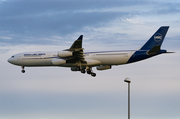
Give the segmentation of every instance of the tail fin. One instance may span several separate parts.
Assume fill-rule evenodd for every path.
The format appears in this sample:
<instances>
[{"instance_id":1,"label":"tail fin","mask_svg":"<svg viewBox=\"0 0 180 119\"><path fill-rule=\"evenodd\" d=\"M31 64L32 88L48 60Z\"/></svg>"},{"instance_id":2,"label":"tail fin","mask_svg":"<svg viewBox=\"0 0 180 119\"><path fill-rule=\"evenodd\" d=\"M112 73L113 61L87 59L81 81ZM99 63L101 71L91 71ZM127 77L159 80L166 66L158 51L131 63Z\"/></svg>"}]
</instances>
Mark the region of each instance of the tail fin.
<instances>
[{"instance_id":1,"label":"tail fin","mask_svg":"<svg viewBox=\"0 0 180 119\"><path fill-rule=\"evenodd\" d=\"M159 28L154 34L144 45L140 50L149 50L156 46L160 48L164 39L169 28L169 26L163 26Z\"/></svg>"}]
</instances>

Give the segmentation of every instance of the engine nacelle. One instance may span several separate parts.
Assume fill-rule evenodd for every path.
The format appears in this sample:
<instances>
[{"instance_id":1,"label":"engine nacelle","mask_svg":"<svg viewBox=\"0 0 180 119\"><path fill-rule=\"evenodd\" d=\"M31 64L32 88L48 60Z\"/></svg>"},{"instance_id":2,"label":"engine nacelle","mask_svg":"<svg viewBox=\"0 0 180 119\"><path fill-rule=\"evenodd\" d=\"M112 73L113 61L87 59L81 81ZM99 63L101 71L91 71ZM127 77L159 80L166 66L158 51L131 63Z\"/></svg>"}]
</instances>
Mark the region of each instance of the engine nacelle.
<instances>
[{"instance_id":1,"label":"engine nacelle","mask_svg":"<svg viewBox=\"0 0 180 119\"><path fill-rule=\"evenodd\" d=\"M111 66L107 65L103 66L98 66L96 67L98 71L99 70L104 70L111 69Z\"/></svg>"},{"instance_id":2,"label":"engine nacelle","mask_svg":"<svg viewBox=\"0 0 180 119\"><path fill-rule=\"evenodd\" d=\"M66 60L62 59L52 59L52 61L51 61L53 65L58 66L59 65L66 64Z\"/></svg>"},{"instance_id":3,"label":"engine nacelle","mask_svg":"<svg viewBox=\"0 0 180 119\"><path fill-rule=\"evenodd\" d=\"M80 71L80 68L78 67L71 67L71 71Z\"/></svg>"},{"instance_id":4,"label":"engine nacelle","mask_svg":"<svg viewBox=\"0 0 180 119\"><path fill-rule=\"evenodd\" d=\"M59 51L58 54L58 56L62 58L67 57L73 56L73 52L69 51Z\"/></svg>"}]
</instances>

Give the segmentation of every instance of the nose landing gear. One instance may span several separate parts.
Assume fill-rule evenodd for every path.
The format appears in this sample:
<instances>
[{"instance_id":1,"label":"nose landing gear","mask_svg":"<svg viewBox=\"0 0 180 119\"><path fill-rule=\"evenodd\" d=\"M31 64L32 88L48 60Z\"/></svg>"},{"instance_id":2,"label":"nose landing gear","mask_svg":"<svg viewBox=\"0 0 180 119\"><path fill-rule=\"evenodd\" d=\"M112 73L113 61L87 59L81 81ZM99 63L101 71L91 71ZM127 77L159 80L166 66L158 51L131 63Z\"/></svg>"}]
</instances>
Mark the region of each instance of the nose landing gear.
<instances>
[{"instance_id":1,"label":"nose landing gear","mask_svg":"<svg viewBox=\"0 0 180 119\"><path fill-rule=\"evenodd\" d=\"M24 73L25 73L24 66L21 66L22 68L21 72Z\"/></svg>"}]
</instances>

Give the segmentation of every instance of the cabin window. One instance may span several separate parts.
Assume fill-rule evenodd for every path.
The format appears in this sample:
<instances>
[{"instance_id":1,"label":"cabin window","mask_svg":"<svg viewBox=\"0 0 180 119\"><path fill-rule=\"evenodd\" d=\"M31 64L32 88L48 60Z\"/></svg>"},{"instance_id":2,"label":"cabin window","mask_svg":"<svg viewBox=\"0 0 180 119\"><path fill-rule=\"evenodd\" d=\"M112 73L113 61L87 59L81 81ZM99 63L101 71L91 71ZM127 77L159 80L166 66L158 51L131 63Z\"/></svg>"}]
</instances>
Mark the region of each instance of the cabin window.
<instances>
[{"instance_id":1,"label":"cabin window","mask_svg":"<svg viewBox=\"0 0 180 119\"><path fill-rule=\"evenodd\" d=\"M10 58L14 58L14 56L13 56Z\"/></svg>"}]
</instances>

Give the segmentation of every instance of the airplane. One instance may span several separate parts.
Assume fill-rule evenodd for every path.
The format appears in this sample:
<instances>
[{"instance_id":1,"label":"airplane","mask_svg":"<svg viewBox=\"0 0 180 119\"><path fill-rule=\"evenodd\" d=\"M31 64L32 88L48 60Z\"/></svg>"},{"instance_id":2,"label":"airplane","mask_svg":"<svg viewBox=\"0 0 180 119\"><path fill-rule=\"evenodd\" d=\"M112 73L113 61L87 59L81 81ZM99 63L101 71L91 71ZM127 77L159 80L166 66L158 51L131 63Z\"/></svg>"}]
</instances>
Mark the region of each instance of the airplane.
<instances>
[{"instance_id":1,"label":"airplane","mask_svg":"<svg viewBox=\"0 0 180 119\"><path fill-rule=\"evenodd\" d=\"M25 73L24 67L35 67L48 66L69 67L71 68L71 71L79 71L84 74L87 72L87 74L89 74L94 77L97 75L92 71L92 67L96 67L97 70L104 70L111 69L113 65L118 65L127 64L139 61L158 55L165 53L173 53L171 52L167 52L166 50L162 50L161 47L162 44L167 32L169 28L169 26L161 26L152 36L140 49L136 50L127 50L111 51L89 52L84 52L82 46L83 35L82 35L76 40L74 42L70 48L60 51L56 51L52 52L48 51L47 52L43 51L33 52L26 52L13 55L12 57L8 59L8 62L15 65L23 67L22 68L22 73Z\"/></svg>"}]
</instances>

